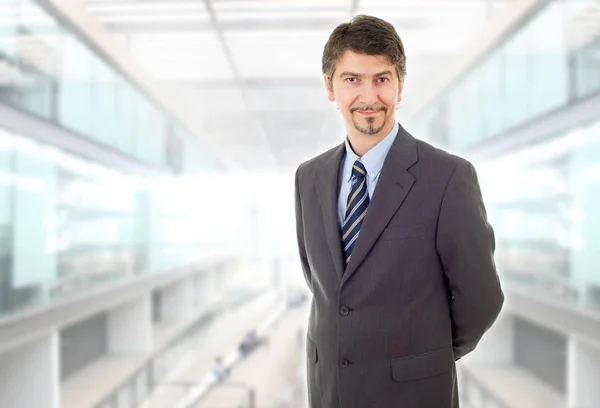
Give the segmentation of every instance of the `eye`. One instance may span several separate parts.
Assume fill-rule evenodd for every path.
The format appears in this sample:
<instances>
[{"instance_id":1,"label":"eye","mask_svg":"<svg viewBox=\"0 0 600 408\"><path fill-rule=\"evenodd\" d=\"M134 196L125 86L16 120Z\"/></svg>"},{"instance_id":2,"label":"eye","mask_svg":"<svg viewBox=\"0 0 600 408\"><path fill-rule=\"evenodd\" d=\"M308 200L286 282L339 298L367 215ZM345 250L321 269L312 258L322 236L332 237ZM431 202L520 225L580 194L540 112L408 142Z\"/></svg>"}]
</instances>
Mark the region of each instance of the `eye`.
<instances>
[{"instance_id":1,"label":"eye","mask_svg":"<svg viewBox=\"0 0 600 408\"><path fill-rule=\"evenodd\" d=\"M380 77L382 78L378 78L379 83L382 83L389 82L389 79L384 77Z\"/></svg>"},{"instance_id":2,"label":"eye","mask_svg":"<svg viewBox=\"0 0 600 408\"><path fill-rule=\"evenodd\" d=\"M355 77L349 77L345 79L347 80L346 81L350 83L355 83L359 80Z\"/></svg>"}]
</instances>

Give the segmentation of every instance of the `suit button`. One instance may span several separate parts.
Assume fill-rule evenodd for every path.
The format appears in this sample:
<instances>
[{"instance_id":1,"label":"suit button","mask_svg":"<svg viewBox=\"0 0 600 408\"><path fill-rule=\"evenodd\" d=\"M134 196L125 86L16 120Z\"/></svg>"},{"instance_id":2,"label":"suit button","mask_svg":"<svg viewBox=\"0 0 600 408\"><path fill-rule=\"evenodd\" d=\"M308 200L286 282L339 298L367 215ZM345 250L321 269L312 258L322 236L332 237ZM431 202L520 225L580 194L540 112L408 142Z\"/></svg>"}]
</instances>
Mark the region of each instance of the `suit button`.
<instances>
[{"instance_id":1,"label":"suit button","mask_svg":"<svg viewBox=\"0 0 600 408\"><path fill-rule=\"evenodd\" d=\"M341 315L346 316L349 314L350 310L348 307L344 306L343 305L340 309L340 311Z\"/></svg>"},{"instance_id":2,"label":"suit button","mask_svg":"<svg viewBox=\"0 0 600 408\"><path fill-rule=\"evenodd\" d=\"M346 359L340 359L339 364L340 367L343 368L347 368L349 365L349 361Z\"/></svg>"}]
</instances>

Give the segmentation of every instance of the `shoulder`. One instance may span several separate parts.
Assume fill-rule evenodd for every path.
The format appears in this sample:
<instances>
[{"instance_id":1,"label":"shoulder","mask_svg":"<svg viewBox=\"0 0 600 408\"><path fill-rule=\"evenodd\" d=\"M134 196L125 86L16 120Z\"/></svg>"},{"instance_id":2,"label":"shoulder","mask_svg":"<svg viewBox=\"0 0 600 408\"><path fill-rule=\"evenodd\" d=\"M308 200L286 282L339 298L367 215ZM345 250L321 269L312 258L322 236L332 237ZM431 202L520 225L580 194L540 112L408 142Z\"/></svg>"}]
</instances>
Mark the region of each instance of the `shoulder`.
<instances>
[{"instance_id":1,"label":"shoulder","mask_svg":"<svg viewBox=\"0 0 600 408\"><path fill-rule=\"evenodd\" d=\"M434 146L420 139L414 138L417 150L419 166L422 171L434 177L440 177L448 181L456 175L463 175L477 177L475 168L471 162L463 157L449 152L443 149Z\"/></svg>"},{"instance_id":2,"label":"shoulder","mask_svg":"<svg viewBox=\"0 0 600 408\"><path fill-rule=\"evenodd\" d=\"M420 173L421 176L425 175L427 178L436 180L443 185L447 186L451 183L465 183L470 184L474 182L478 184L478 177L474 166L470 161L458 155L450 153L442 149L433 146L421 140L416 139L417 150L418 150Z\"/></svg>"},{"instance_id":3,"label":"shoulder","mask_svg":"<svg viewBox=\"0 0 600 408\"><path fill-rule=\"evenodd\" d=\"M436 147L424 141L415 138L419 161L423 161L428 165L436 165L453 170L462 164L468 162L465 158L448 152L448 151Z\"/></svg>"}]
</instances>

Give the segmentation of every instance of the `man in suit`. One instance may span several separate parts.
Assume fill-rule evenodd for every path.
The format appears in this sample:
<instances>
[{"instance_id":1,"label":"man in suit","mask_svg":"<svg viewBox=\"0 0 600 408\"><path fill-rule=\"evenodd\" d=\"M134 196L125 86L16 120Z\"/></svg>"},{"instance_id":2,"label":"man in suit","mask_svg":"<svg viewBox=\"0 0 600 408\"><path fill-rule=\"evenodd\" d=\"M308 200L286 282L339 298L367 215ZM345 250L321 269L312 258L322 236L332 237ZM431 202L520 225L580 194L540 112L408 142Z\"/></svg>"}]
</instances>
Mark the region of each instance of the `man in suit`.
<instances>
[{"instance_id":1,"label":"man in suit","mask_svg":"<svg viewBox=\"0 0 600 408\"><path fill-rule=\"evenodd\" d=\"M307 336L309 402L313 408L457 408L458 404L455 361L473 350L482 336L499 315L504 299L493 259L495 245L493 231L488 223L475 169L468 161L438 149L411 136L394 118L396 103L401 101L406 69L406 59L402 43L393 26L378 18L357 15L351 22L339 25L332 33L324 49L322 67L329 100L336 103L343 117L347 133L344 143L300 165L296 173L296 221L300 258L305 277L313 296Z\"/></svg>"}]
</instances>

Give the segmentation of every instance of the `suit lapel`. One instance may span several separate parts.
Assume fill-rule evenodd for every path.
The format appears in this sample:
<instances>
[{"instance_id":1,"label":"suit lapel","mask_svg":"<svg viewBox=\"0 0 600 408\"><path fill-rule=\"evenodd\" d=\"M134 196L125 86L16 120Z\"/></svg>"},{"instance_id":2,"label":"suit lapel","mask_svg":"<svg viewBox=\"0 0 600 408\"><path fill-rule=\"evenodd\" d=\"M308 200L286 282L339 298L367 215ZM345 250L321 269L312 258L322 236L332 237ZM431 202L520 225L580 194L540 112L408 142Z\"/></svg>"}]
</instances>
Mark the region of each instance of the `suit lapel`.
<instances>
[{"instance_id":1,"label":"suit lapel","mask_svg":"<svg viewBox=\"0 0 600 408\"><path fill-rule=\"evenodd\" d=\"M341 242L337 207L338 195L338 181L339 167L345 152L345 144L343 143L333 150L331 155L323 162L320 172L317 175L316 185L323 216L324 225L326 230L328 244L333 260L338 278L340 281L344 272L344 265Z\"/></svg>"},{"instance_id":2,"label":"suit lapel","mask_svg":"<svg viewBox=\"0 0 600 408\"><path fill-rule=\"evenodd\" d=\"M407 170L417 161L416 140L401 127L386 158L373 195L350 260L343 275L342 286L357 269L372 248L381 233L402 204L416 180ZM340 238L338 233L338 243Z\"/></svg>"}]
</instances>

